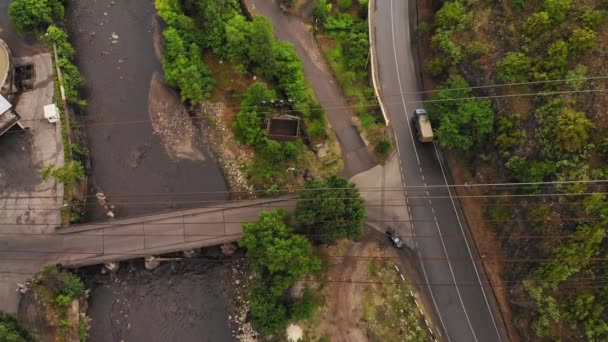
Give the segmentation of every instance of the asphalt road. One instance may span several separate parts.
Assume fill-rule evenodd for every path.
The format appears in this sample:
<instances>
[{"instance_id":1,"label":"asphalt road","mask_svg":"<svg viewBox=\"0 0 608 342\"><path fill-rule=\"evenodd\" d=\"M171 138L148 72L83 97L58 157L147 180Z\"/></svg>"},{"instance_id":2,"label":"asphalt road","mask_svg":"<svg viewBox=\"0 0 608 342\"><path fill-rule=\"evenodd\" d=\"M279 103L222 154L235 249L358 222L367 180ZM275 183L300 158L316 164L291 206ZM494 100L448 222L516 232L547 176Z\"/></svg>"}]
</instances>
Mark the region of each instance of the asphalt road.
<instances>
[{"instance_id":1,"label":"asphalt road","mask_svg":"<svg viewBox=\"0 0 608 342\"><path fill-rule=\"evenodd\" d=\"M504 331L504 325L496 307L494 298L480 263L473 261L480 258L472 241L457 199L452 197L454 192L443 186L449 183L449 174L437 148L432 144L423 144L414 140L409 120L422 95L414 93L422 89L417 77L410 34L410 15L408 1L396 0L377 0L375 10L370 15L374 15L376 48L382 92L395 133L400 161L402 183L407 185L406 196L414 234L440 236L416 238L416 249L421 259L420 268L426 283L433 284L427 286L428 295L439 316L438 324L444 329L443 338L448 341L508 341ZM428 259L434 258L445 258L449 261ZM440 187L424 188L432 185Z\"/></svg>"}]
</instances>

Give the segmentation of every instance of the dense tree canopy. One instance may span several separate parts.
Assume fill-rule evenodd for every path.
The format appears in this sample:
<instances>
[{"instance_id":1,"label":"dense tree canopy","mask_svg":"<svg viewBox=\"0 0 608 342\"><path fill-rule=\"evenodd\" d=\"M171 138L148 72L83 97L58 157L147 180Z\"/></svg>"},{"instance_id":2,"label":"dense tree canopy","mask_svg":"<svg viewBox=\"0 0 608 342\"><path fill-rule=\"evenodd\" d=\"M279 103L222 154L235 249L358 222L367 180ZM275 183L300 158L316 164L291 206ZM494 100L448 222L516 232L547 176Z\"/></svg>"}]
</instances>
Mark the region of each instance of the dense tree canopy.
<instances>
[{"instance_id":1,"label":"dense tree canopy","mask_svg":"<svg viewBox=\"0 0 608 342\"><path fill-rule=\"evenodd\" d=\"M438 143L442 146L451 149L467 150L477 144L483 144L493 131L494 121L494 114L489 100L479 100L471 98L472 92L467 83L459 76L448 81L446 85L436 93L433 99L438 102L430 102L427 109L435 127Z\"/></svg>"},{"instance_id":2,"label":"dense tree canopy","mask_svg":"<svg viewBox=\"0 0 608 342\"><path fill-rule=\"evenodd\" d=\"M510 52L505 55L505 56L500 62L498 66L498 79L505 82L524 82L528 80L530 76L531 68L531 61L529 57L522 53Z\"/></svg>"},{"instance_id":3,"label":"dense tree canopy","mask_svg":"<svg viewBox=\"0 0 608 342\"><path fill-rule=\"evenodd\" d=\"M163 66L166 80L168 84L178 88L183 101L188 101L194 105L210 95L214 85L214 82L202 60L200 50L195 43L187 44L181 37L177 29L170 27L163 32L166 43L166 49L163 61Z\"/></svg>"},{"instance_id":4,"label":"dense tree canopy","mask_svg":"<svg viewBox=\"0 0 608 342\"><path fill-rule=\"evenodd\" d=\"M52 24L54 21L62 19L64 15L64 8L61 0L16 0L9 5L8 12L12 23L19 31L33 31L44 32L48 26Z\"/></svg>"},{"instance_id":5,"label":"dense tree canopy","mask_svg":"<svg viewBox=\"0 0 608 342\"><path fill-rule=\"evenodd\" d=\"M566 108L561 112L557 118L554 131L555 141L557 148L564 152L575 153L588 144L589 136L590 132L595 126L590 120L586 118L585 113Z\"/></svg>"},{"instance_id":6,"label":"dense tree canopy","mask_svg":"<svg viewBox=\"0 0 608 342\"><path fill-rule=\"evenodd\" d=\"M37 341L38 339L28 330L19 322L18 318L13 315L7 314L0 311L0 341L7 342L28 342Z\"/></svg>"},{"instance_id":7,"label":"dense tree canopy","mask_svg":"<svg viewBox=\"0 0 608 342\"><path fill-rule=\"evenodd\" d=\"M322 243L332 243L339 239L346 238L356 239L361 236L365 217L364 203L358 190L353 183L344 178L332 176L325 180L307 181L305 188L301 193L296 210L296 216L301 225L301 230L305 233L310 235L315 240Z\"/></svg>"}]
</instances>

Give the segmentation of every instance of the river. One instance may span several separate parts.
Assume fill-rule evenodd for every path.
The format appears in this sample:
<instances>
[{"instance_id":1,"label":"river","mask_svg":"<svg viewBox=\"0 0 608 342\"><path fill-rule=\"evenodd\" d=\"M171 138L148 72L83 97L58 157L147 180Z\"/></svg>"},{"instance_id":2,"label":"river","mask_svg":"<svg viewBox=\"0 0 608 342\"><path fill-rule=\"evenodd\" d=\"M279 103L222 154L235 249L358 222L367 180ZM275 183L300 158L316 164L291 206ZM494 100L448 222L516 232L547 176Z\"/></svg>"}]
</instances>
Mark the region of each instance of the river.
<instances>
[{"instance_id":1,"label":"river","mask_svg":"<svg viewBox=\"0 0 608 342\"><path fill-rule=\"evenodd\" d=\"M196 142L206 158L202 161L182 160L172 160L167 154L159 136L154 134L148 109L148 97L153 73L162 70L154 51L153 36L156 23L153 2L149 0L99 0L94 1L69 1L66 12L71 40L77 52L76 61L87 82L87 107L86 126L92 163L91 196L103 191L110 202L116 204L115 214L120 217L144 214L170 208L205 205L205 201L227 199L227 193L216 193L228 190L220 170L200 139ZM98 220L103 218L105 211L95 209L97 205L94 197L90 197L88 207L91 219ZM203 194L199 192L217 192Z\"/></svg>"},{"instance_id":2,"label":"river","mask_svg":"<svg viewBox=\"0 0 608 342\"><path fill-rule=\"evenodd\" d=\"M225 200L228 196L226 183L221 172L201 139L196 141L197 148L203 153L204 160L172 160L167 154L160 137L154 133L150 119L148 99L152 75L162 69L155 54L153 41L156 19L152 0L111 0L79 1L67 1L66 14L70 39L76 50L76 62L87 81L86 94L88 105L85 122L92 167L90 179L88 220L106 219L106 211L97 204L94 197L97 192L103 192L110 203L116 204L114 211L117 217L140 215L166 209L203 205L209 201ZM203 265L173 268L163 265L154 272L143 270L139 265L130 271L124 269L114 277L88 279L94 286L91 294L89 315L92 319L91 341L232 341L228 317L229 304L223 289L224 265Z\"/></svg>"}]
</instances>

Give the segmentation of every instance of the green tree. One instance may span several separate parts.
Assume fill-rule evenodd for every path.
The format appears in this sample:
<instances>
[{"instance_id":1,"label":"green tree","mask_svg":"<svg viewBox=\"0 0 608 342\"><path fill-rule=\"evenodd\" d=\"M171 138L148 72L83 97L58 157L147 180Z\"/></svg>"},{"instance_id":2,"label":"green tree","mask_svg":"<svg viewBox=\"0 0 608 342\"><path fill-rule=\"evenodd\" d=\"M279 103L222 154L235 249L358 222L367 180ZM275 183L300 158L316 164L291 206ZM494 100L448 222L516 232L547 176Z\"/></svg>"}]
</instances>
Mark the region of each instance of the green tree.
<instances>
[{"instance_id":1,"label":"green tree","mask_svg":"<svg viewBox=\"0 0 608 342\"><path fill-rule=\"evenodd\" d=\"M508 52L498 64L498 71L497 78L504 82L525 82L529 80L531 69L531 59L524 54L517 52Z\"/></svg>"},{"instance_id":2,"label":"green tree","mask_svg":"<svg viewBox=\"0 0 608 342\"><path fill-rule=\"evenodd\" d=\"M18 318L14 315L0 312L0 341L7 342L27 342L36 341L39 339L26 328L22 325Z\"/></svg>"},{"instance_id":3,"label":"green tree","mask_svg":"<svg viewBox=\"0 0 608 342\"><path fill-rule=\"evenodd\" d=\"M338 0L338 7L341 11L345 11L351 8L352 6L352 0Z\"/></svg>"},{"instance_id":4,"label":"green tree","mask_svg":"<svg viewBox=\"0 0 608 342\"><path fill-rule=\"evenodd\" d=\"M298 202L296 210L296 216L301 225L301 231L314 237L316 241L323 243L332 243L341 238L348 238L355 239L361 237L366 213L363 200L356 186L345 178L332 176L325 180L317 180L307 182Z\"/></svg>"},{"instance_id":5,"label":"green tree","mask_svg":"<svg viewBox=\"0 0 608 342\"><path fill-rule=\"evenodd\" d=\"M566 17L572 6L571 0L544 0L543 9L549 14L550 18L560 23L564 21Z\"/></svg>"},{"instance_id":6,"label":"green tree","mask_svg":"<svg viewBox=\"0 0 608 342\"><path fill-rule=\"evenodd\" d=\"M275 98L275 93L266 86L266 84L258 82L251 85L243 95L241 103L241 109L235 120L235 136L242 142L251 146L256 146L265 141L266 137L265 131L262 127L264 116L264 112L270 109L262 104L265 101L269 101Z\"/></svg>"},{"instance_id":7,"label":"green tree","mask_svg":"<svg viewBox=\"0 0 608 342\"><path fill-rule=\"evenodd\" d=\"M578 28L573 30L572 34L568 40L570 51L575 55L579 54L593 47L597 36L596 32L590 29L586 28Z\"/></svg>"},{"instance_id":8,"label":"green tree","mask_svg":"<svg viewBox=\"0 0 608 342\"><path fill-rule=\"evenodd\" d=\"M183 101L188 101L193 105L198 103L210 95L214 85L214 82L201 58L200 49L193 43L189 45L182 39L177 29L170 27L163 32L166 43L165 54L163 60L163 67L166 80L169 85L174 86L178 88Z\"/></svg>"},{"instance_id":9,"label":"green tree","mask_svg":"<svg viewBox=\"0 0 608 342\"><path fill-rule=\"evenodd\" d=\"M64 8L61 0L16 0L9 4L8 12L11 22L19 31L31 31L44 32L49 25L58 20L63 19L64 13Z\"/></svg>"},{"instance_id":10,"label":"green tree","mask_svg":"<svg viewBox=\"0 0 608 342\"><path fill-rule=\"evenodd\" d=\"M585 113L566 108L561 112L557 118L554 130L554 142L557 148L563 152L574 153L579 151L588 144L589 136L590 132L595 126L590 120L586 118Z\"/></svg>"},{"instance_id":11,"label":"green tree","mask_svg":"<svg viewBox=\"0 0 608 342\"><path fill-rule=\"evenodd\" d=\"M317 21L322 24L325 24L331 13L332 5L325 0L315 0L315 4L313 10L313 18Z\"/></svg>"},{"instance_id":12,"label":"green tree","mask_svg":"<svg viewBox=\"0 0 608 342\"><path fill-rule=\"evenodd\" d=\"M526 36L530 38L536 37L545 32L549 30L551 22L548 12L537 12L530 15L526 20L524 24L524 28Z\"/></svg>"},{"instance_id":13,"label":"green tree","mask_svg":"<svg viewBox=\"0 0 608 342\"><path fill-rule=\"evenodd\" d=\"M470 20L470 16L467 12L465 6L459 1L450 1L444 3L442 7L437 11L435 18L435 22L438 27L445 31L461 31L465 29L468 24Z\"/></svg>"},{"instance_id":14,"label":"green tree","mask_svg":"<svg viewBox=\"0 0 608 342\"><path fill-rule=\"evenodd\" d=\"M547 56L537 64L536 69L535 78L539 80L556 79L563 78L566 72L566 68L568 61L568 44L562 40L558 40L550 45L548 49Z\"/></svg>"},{"instance_id":15,"label":"green tree","mask_svg":"<svg viewBox=\"0 0 608 342\"><path fill-rule=\"evenodd\" d=\"M202 47L204 40L203 36L193 19L185 15L182 8L180 0L154 0L156 10L160 18L167 23L168 26L178 31L181 38L187 44L194 43Z\"/></svg>"},{"instance_id":16,"label":"green tree","mask_svg":"<svg viewBox=\"0 0 608 342\"><path fill-rule=\"evenodd\" d=\"M260 16L256 16L251 25L251 31L249 49L248 55L250 64L255 70L257 69L261 71L267 70L267 66L271 64L268 57L270 52L275 44L275 40L272 29L272 25L266 17Z\"/></svg>"},{"instance_id":17,"label":"green tree","mask_svg":"<svg viewBox=\"0 0 608 342\"><path fill-rule=\"evenodd\" d=\"M581 90L586 83L587 79L587 68L585 65L579 64L574 69L567 72L566 79L567 79L566 84L574 90Z\"/></svg>"},{"instance_id":18,"label":"green tree","mask_svg":"<svg viewBox=\"0 0 608 342\"><path fill-rule=\"evenodd\" d=\"M233 62L247 66L251 33L251 24L244 16L236 15L227 22L225 27L226 53L229 59Z\"/></svg>"},{"instance_id":19,"label":"green tree","mask_svg":"<svg viewBox=\"0 0 608 342\"><path fill-rule=\"evenodd\" d=\"M446 148L466 150L471 148L475 143L479 145L485 142L493 130L494 122L494 113L491 107L491 102L486 99L480 100L472 98L473 96L472 91L466 81L459 77L455 77L447 82L433 97L434 102L430 102L428 106L428 110L430 117L436 128L437 139L440 145Z\"/></svg>"},{"instance_id":20,"label":"green tree","mask_svg":"<svg viewBox=\"0 0 608 342\"><path fill-rule=\"evenodd\" d=\"M286 225L283 212L277 209L269 212L263 212L259 214L258 221L243 224L244 235L239 244L247 249L247 255L250 259L252 268L256 275L250 294L250 301L252 321L255 327L265 333L272 333L283 330L287 322L290 304L286 297L287 290L293 286L298 279L319 270L320 266L319 260L313 256L310 242L303 236L294 234L293 229Z\"/></svg>"}]
</instances>

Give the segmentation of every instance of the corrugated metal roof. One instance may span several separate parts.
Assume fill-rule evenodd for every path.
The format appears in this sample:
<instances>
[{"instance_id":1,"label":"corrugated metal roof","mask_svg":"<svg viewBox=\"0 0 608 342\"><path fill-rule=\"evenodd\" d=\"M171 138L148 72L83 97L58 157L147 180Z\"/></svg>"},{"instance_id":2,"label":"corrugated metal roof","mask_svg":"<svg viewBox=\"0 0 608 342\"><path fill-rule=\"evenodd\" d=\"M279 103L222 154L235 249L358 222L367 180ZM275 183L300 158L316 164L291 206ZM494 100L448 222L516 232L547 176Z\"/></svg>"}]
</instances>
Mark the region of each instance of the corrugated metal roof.
<instances>
[{"instance_id":1,"label":"corrugated metal roof","mask_svg":"<svg viewBox=\"0 0 608 342\"><path fill-rule=\"evenodd\" d=\"M8 100L1 95L0 96L0 115L4 114L5 112L9 110L12 106Z\"/></svg>"}]
</instances>

